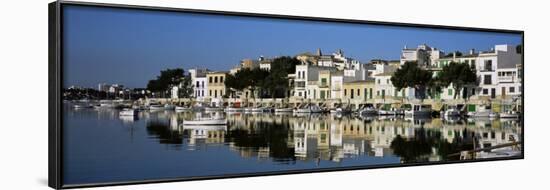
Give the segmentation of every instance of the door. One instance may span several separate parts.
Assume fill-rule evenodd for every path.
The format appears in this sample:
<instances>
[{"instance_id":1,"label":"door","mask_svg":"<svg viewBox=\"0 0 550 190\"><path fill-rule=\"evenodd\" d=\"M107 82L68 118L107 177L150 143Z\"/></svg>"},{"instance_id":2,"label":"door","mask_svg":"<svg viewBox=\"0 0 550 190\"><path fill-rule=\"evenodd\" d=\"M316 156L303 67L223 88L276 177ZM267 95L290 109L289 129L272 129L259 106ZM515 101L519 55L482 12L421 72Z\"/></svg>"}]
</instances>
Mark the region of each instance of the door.
<instances>
[{"instance_id":1,"label":"door","mask_svg":"<svg viewBox=\"0 0 550 190\"><path fill-rule=\"evenodd\" d=\"M496 92L495 88L492 88L491 91L491 98L493 98L493 100L496 96Z\"/></svg>"},{"instance_id":2,"label":"door","mask_svg":"<svg viewBox=\"0 0 550 190\"><path fill-rule=\"evenodd\" d=\"M507 88L503 87L501 89L501 96L504 97L506 96L506 89Z\"/></svg>"}]
</instances>

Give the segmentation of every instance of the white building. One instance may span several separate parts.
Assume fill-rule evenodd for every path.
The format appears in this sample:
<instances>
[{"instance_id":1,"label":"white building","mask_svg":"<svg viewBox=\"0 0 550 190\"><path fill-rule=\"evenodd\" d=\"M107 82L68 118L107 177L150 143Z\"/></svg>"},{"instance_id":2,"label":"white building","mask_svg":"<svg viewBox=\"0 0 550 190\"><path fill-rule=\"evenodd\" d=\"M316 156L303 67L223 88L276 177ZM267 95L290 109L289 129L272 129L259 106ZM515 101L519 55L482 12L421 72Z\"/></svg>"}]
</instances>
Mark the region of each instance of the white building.
<instances>
[{"instance_id":1,"label":"white building","mask_svg":"<svg viewBox=\"0 0 550 190\"><path fill-rule=\"evenodd\" d=\"M192 87L194 92L193 93L193 97L195 97L198 101L202 101L206 96L207 98L207 92L206 94L208 84L207 82L206 73L210 71L206 69L190 69L189 71L191 78Z\"/></svg>"},{"instance_id":2,"label":"white building","mask_svg":"<svg viewBox=\"0 0 550 190\"><path fill-rule=\"evenodd\" d=\"M426 67L434 65L438 59L444 56L444 53L436 48L434 48L430 47L425 44L421 45L420 45L416 48L408 48L405 46L401 53L400 63L402 65L409 61L416 61L420 67L421 66Z\"/></svg>"},{"instance_id":3,"label":"white building","mask_svg":"<svg viewBox=\"0 0 550 190\"><path fill-rule=\"evenodd\" d=\"M459 97L463 98L467 96L471 98L482 97L488 98L507 97L512 97L521 95L521 80L519 76L519 70L521 66L521 54L517 54L515 47L508 45L496 45L495 47L488 51L475 52L472 48L468 54L442 58L438 60L437 67L441 68L451 62L464 63L468 64L476 70L476 74L478 77L478 84L469 88L465 91L459 92ZM452 88L443 89L443 94L437 98L446 99L450 99L454 98Z\"/></svg>"},{"instance_id":4,"label":"white building","mask_svg":"<svg viewBox=\"0 0 550 190\"><path fill-rule=\"evenodd\" d=\"M311 98L318 94L315 93L319 88L317 84L319 77L319 71L327 70L330 71L336 71L336 68L332 67L319 66L311 65L297 65L296 68L295 77L294 96L306 99Z\"/></svg>"}]
</instances>

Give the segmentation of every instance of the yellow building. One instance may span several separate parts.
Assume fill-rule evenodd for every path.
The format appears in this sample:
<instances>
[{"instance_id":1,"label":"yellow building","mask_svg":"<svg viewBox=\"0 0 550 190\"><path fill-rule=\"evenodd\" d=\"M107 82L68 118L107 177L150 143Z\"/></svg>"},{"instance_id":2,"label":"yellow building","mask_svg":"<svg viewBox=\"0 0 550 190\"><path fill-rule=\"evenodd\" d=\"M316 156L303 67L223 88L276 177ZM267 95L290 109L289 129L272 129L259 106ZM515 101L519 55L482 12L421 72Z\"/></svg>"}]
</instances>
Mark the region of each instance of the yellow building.
<instances>
[{"instance_id":1,"label":"yellow building","mask_svg":"<svg viewBox=\"0 0 550 190\"><path fill-rule=\"evenodd\" d=\"M375 84L373 79L368 79L366 80L361 80L348 82L344 82L343 87L344 88L343 99L342 99L344 103L360 104L361 103L372 102L372 99L375 98L374 93Z\"/></svg>"},{"instance_id":2,"label":"yellow building","mask_svg":"<svg viewBox=\"0 0 550 190\"><path fill-rule=\"evenodd\" d=\"M319 72L319 77L317 83L319 92L319 96L314 98L323 100L326 99L330 99L331 95L330 97L331 88L330 90L331 84L331 71L329 70L322 70L320 71Z\"/></svg>"},{"instance_id":3,"label":"yellow building","mask_svg":"<svg viewBox=\"0 0 550 190\"><path fill-rule=\"evenodd\" d=\"M226 90L224 82L225 78L226 80L227 73L225 72L210 72L206 74L207 82L207 98L213 99L222 98L225 94L226 96Z\"/></svg>"}]
</instances>

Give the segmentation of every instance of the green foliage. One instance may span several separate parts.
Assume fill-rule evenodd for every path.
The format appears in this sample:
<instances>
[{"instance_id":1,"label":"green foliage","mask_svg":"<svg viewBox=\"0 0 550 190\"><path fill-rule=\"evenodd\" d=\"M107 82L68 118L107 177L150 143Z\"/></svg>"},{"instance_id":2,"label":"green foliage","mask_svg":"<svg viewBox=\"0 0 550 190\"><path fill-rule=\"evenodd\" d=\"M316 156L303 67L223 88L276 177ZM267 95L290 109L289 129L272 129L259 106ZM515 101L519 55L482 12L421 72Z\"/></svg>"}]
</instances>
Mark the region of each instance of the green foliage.
<instances>
[{"instance_id":1,"label":"green foliage","mask_svg":"<svg viewBox=\"0 0 550 190\"><path fill-rule=\"evenodd\" d=\"M249 89L252 93L254 92L256 88L260 88L264 80L269 74L269 72L258 68L252 69L251 69L245 68L247 69L242 69L238 71L235 75L231 75L227 76L225 81L224 82L225 86L232 89L232 91L239 90Z\"/></svg>"},{"instance_id":2,"label":"green foliage","mask_svg":"<svg viewBox=\"0 0 550 190\"><path fill-rule=\"evenodd\" d=\"M224 82L227 87L232 89L232 91L238 91L246 89L250 90L253 94L258 89L265 90L271 94L271 97L275 97L277 91L282 92L286 91L289 87L288 78L288 74L295 72L296 65L300 64L300 61L295 58L285 56L276 58L272 62L270 71L263 70L258 68L252 69L242 69L238 71L235 75L229 75Z\"/></svg>"},{"instance_id":3,"label":"green foliage","mask_svg":"<svg viewBox=\"0 0 550 190\"><path fill-rule=\"evenodd\" d=\"M476 72L469 65L465 63L460 63L452 62L449 64L444 66L440 72L437 77L437 81L439 81L441 85L446 87L452 84L454 89L454 97L455 99L459 92L463 89L465 85L475 84L477 80Z\"/></svg>"},{"instance_id":4,"label":"green foliage","mask_svg":"<svg viewBox=\"0 0 550 190\"><path fill-rule=\"evenodd\" d=\"M152 92L161 92L163 93L169 90L172 86L179 85L182 80L183 80L184 76L184 70L180 68L175 68L177 69L169 69L163 70L161 71L159 76L158 76L154 79L150 80L147 85L147 90L151 91Z\"/></svg>"},{"instance_id":5,"label":"green foliage","mask_svg":"<svg viewBox=\"0 0 550 190\"><path fill-rule=\"evenodd\" d=\"M432 84L432 72L423 69L418 66L417 62L404 62L406 63L400 67L402 68L397 69L391 78L391 81L398 91L408 87L413 88L418 91L423 89L428 85ZM423 97L423 93L420 93L422 99Z\"/></svg>"}]
</instances>

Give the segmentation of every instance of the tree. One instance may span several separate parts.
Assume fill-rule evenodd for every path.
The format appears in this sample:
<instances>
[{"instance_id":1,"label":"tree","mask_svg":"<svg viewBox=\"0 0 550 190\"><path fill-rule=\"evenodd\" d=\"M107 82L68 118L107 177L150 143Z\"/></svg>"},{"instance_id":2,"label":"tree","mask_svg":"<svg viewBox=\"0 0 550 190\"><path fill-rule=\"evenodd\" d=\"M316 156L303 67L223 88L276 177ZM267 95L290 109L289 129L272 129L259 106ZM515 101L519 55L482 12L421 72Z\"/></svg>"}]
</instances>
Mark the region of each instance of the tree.
<instances>
[{"instance_id":1,"label":"tree","mask_svg":"<svg viewBox=\"0 0 550 190\"><path fill-rule=\"evenodd\" d=\"M471 84L475 84L477 80L476 72L469 65L465 63L460 63L452 62L449 64L444 66L440 72L437 77L437 81L440 81L443 86L447 87L452 84L454 90L454 94L453 98L455 98L461 90L465 88L465 86Z\"/></svg>"},{"instance_id":2,"label":"tree","mask_svg":"<svg viewBox=\"0 0 550 190\"><path fill-rule=\"evenodd\" d=\"M225 85L233 91L240 90L249 89L251 92L253 97L257 88L261 88L263 83L265 79L269 74L269 72L258 68L252 69L245 68L240 70L234 75L229 75L224 82Z\"/></svg>"},{"instance_id":3,"label":"tree","mask_svg":"<svg viewBox=\"0 0 550 190\"><path fill-rule=\"evenodd\" d=\"M262 88L268 90L268 91L272 98L276 98L279 93L279 98L281 93L284 98L286 95L286 91L290 88L288 80L288 73L295 73L296 65L302 64L299 60L295 58L286 56L282 56L274 59L271 64L271 68L269 74L265 79L262 84Z\"/></svg>"},{"instance_id":4,"label":"tree","mask_svg":"<svg viewBox=\"0 0 550 190\"><path fill-rule=\"evenodd\" d=\"M416 61L408 61L398 69L396 71L391 78L391 81L398 91L404 88L410 87L415 89L416 95L423 99L425 98L424 92L425 88L429 85L432 79L432 72L423 69L419 67Z\"/></svg>"},{"instance_id":5,"label":"tree","mask_svg":"<svg viewBox=\"0 0 550 190\"><path fill-rule=\"evenodd\" d=\"M172 87L180 84L184 77L184 70L180 68L175 68L177 69L169 69L163 70L161 71L159 76L156 77L156 79L149 80L148 84L147 85L147 90L151 91L152 92L160 92L162 95Z\"/></svg>"},{"instance_id":6,"label":"tree","mask_svg":"<svg viewBox=\"0 0 550 190\"><path fill-rule=\"evenodd\" d=\"M180 85L179 92L178 90L178 95L179 97L188 98L192 96L194 91L193 92L193 87L191 77L190 75L185 75L181 80Z\"/></svg>"}]
</instances>

